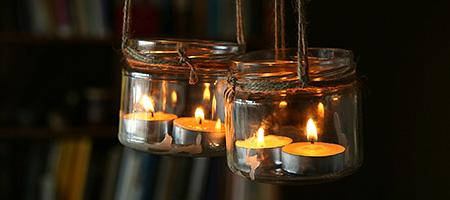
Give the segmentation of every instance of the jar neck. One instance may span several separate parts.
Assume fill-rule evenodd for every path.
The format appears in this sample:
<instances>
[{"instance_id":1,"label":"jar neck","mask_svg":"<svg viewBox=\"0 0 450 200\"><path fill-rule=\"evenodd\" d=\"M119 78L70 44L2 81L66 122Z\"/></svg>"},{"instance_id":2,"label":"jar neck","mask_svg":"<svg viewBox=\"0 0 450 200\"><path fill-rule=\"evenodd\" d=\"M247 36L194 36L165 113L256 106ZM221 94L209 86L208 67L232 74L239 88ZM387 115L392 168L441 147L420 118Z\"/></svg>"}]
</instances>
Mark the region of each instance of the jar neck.
<instances>
[{"instance_id":1,"label":"jar neck","mask_svg":"<svg viewBox=\"0 0 450 200\"><path fill-rule=\"evenodd\" d=\"M282 54L273 50L267 50L250 53L235 57L232 66L235 71L234 74L237 80L238 89L248 91L261 92L294 89L301 87L297 71L297 58L295 49L285 49ZM309 72L310 80L306 86L309 87L330 87L348 84L354 82L356 78L355 67L353 60L353 54L349 50L326 48L310 48L308 52L309 58ZM280 57L278 54L285 55Z\"/></svg>"}]
</instances>

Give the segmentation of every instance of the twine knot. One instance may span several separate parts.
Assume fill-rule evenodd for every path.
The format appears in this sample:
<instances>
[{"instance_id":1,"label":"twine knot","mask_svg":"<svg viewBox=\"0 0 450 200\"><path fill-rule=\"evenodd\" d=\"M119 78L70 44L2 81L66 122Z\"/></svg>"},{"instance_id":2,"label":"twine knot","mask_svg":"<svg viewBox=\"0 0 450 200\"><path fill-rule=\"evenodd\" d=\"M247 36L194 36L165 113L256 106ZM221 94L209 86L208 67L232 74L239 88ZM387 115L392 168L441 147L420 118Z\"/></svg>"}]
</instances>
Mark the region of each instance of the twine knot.
<instances>
[{"instance_id":1,"label":"twine knot","mask_svg":"<svg viewBox=\"0 0 450 200\"><path fill-rule=\"evenodd\" d=\"M232 72L230 71L229 70L227 77L227 82L229 86L224 92L224 96L228 104L233 102L235 97L235 93L237 82L237 78L233 76Z\"/></svg>"},{"instance_id":2,"label":"twine knot","mask_svg":"<svg viewBox=\"0 0 450 200\"><path fill-rule=\"evenodd\" d=\"M184 64L182 65L187 65L190 67L189 84L193 85L197 83L198 81L198 77L197 72L194 66L191 64L189 59L186 53L187 45L184 43L178 43L177 46L177 50L178 54L180 57L180 63Z\"/></svg>"}]
</instances>

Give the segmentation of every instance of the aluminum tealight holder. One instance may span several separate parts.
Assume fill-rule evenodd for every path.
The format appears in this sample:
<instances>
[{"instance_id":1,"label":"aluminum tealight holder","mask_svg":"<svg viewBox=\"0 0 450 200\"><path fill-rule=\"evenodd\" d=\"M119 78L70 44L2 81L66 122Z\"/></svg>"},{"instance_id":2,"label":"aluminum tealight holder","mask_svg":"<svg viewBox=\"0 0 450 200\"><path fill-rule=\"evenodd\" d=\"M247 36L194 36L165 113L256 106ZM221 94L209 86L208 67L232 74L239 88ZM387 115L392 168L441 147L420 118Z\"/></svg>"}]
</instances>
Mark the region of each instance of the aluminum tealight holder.
<instances>
[{"instance_id":1,"label":"aluminum tealight holder","mask_svg":"<svg viewBox=\"0 0 450 200\"><path fill-rule=\"evenodd\" d=\"M130 39L124 50L127 64L122 73L122 87L120 117L118 138L123 145L139 151L156 154L190 156L217 156L224 155L226 151L223 98L223 93L226 86L217 84L225 79L225 75L230 65L230 58L242 52L242 46L235 43L194 40L166 39L156 39L150 40Z\"/></svg>"},{"instance_id":2,"label":"aluminum tealight holder","mask_svg":"<svg viewBox=\"0 0 450 200\"><path fill-rule=\"evenodd\" d=\"M359 83L356 81L355 66L352 52L344 49L326 48L308 48L309 81L305 86L299 83L297 69L297 49L267 50L248 53L234 57L232 61L233 76L228 79L228 87L225 93L225 112L227 155L227 162L232 172L245 178L261 182L287 184L308 184L332 181L350 175L358 169L362 162L362 157Z\"/></svg>"}]
</instances>

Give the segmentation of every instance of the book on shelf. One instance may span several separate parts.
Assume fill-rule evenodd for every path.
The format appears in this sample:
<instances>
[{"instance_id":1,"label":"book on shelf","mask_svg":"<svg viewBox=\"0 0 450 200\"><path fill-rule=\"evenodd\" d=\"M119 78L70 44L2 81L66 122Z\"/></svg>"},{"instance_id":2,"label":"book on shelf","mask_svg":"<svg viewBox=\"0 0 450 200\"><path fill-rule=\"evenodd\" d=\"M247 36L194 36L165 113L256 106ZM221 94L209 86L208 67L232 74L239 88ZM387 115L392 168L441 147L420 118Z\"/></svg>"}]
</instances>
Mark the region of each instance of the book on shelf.
<instances>
[{"instance_id":1,"label":"book on shelf","mask_svg":"<svg viewBox=\"0 0 450 200\"><path fill-rule=\"evenodd\" d=\"M154 191L152 197L152 199L171 199L174 190L173 186L176 180L176 173L177 161L176 157L162 156L161 156L159 161L158 164L158 172L156 176L155 183Z\"/></svg>"},{"instance_id":2,"label":"book on shelf","mask_svg":"<svg viewBox=\"0 0 450 200\"><path fill-rule=\"evenodd\" d=\"M123 146L119 144L115 144L106 150L106 152L104 151L102 152L106 153L106 165L102 174L103 175L101 181L102 181L101 185L101 189L98 192L99 198L97 199L104 200L109 200L114 198L115 190L116 185L118 180L118 177L120 173L121 160L123 151Z\"/></svg>"},{"instance_id":3,"label":"book on shelf","mask_svg":"<svg viewBox=\"0 0 450 200\"><path fill-rule=\"evenodd\" d=\"M134 182L138 175L138 170L136 170L141 162L140 158L137 154L137 152L133 150L128 148L124 148L123 150L119 173L117 183L115 190L115 195L114 199L118 200L122 200L131 199L133 195L134 188Z\"/></svg>"},{"instance_id":4,"label":"book on shelf","mask_svg":"<svg viewBox=\"0 0 450 200\"><path fill-rule=\"evenodd\" d=\"M101 199L102 190L104 184L107 185L109 183L103 180L107 178L112 178L108 181L115 183L115 178L118 171L110 168L118 168L119 163L120 159L115 159L115 157L120 158L121 153L117 150L118 146L115 142L107 140L95 139L93 141L92 151L89 162L88 170L84 186L84 190L83 199L88 200L92 199L93 200ZM115 153L117 155L111 155L111 153ZM112 174L108 174L111 170ZM110 191L114 191L113 187Z\"/></svg>"},{"instance_id":5,"label":"book on shelf","mask_svg":"<svg viewBox=\"0 0 450 200\"><path fill-rule=\"evenodd\" d=\"M188 190L187 194L186 199L191 200L199 199L203 199L204 198L206 189L208 174L210 163L210 159L205 157L200 157L196 158L193 158L192 170L190 171L191 177L188 183Z\"/></svg>"}]
</instances>

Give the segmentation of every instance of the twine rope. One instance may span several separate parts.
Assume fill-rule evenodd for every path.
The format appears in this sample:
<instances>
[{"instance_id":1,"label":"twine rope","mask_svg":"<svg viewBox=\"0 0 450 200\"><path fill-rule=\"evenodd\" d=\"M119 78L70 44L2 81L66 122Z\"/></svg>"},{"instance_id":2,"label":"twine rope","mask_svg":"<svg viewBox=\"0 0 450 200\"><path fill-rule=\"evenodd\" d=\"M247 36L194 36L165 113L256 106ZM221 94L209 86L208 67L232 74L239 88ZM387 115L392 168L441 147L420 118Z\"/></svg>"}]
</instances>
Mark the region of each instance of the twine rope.
<instances>
[{"instance_id":1,"label":"twine rope","mask_svg":"<svg viewBox=\"0 0 450 200\"><path fill-rule=\"evenodd\" d=\"M123 50L126 50L127 48L127 44L130 37L129 35L130 33L130 28L131 4L131 0L125 0L124 2L123 15L122 34L122 42L121 46Z\"/></svg>"},{"instance_id":2,"label":"twine rope","mask_svg":"<svg viewBox=\"0 0 450 200\"><path fill-rule=\"evenodd\" d=\"M255 92L264 92L277 91L290 89L299 87L299 81L291 81L277 82L257 81L241 81L237 80L236 82L237 88L244 91Z\"/></svg>"},{"instance_id":3,"label":"twine rope","mask_svg":"<svg viewBox=\"0 0 450 200\"><path fill-rule=\"evenodd\" d=\"M281 0L280 4L280 8L281 20L280 19L281 25L280 23L281 27L281 48L284 49L286 47L285 42L285 13L284 8L285 4L284 2L286 1L282 0Z\"/></svg>"},{"instance_id":4,"label":"twine rope","mask_svg":"<svg viewBox=\"0 0 450 200\"><path fill-rule=\"evenodd\" d=\"M274 43L275 51L278 52L279 45L278 36L279 38L278 33L279 29L278 27L279 23L278 16L279 9L278 11L279 0L275 0L274 3L274 34ZM276 55L278 55L277 53Z\"/></svg>"},{"instance_id":5,"label":"twine rope","mask_svg":"<svg viewBox=\"0 0 450 200\"><path fill-rule=\"evenodd\" d=\"M158 60L151 57L144 56L134 49L127 45L130 38L131 11L131 7L132 5L131 0L124 0L123 14L122 35L122 42L121 47L123 51L135 59L143 62L155 64L177 64L186 65L190 68L189 79L189 84L195 85L198 81L198 77L196 68L191 63L186 53L187 45L183 43L178 43L176 48L177 52L180 57L179 63L176 63L168 61Z\"/></svg>"},{"instance_id":6,"label":"twine rope","mask_svg":"<svg viewBox=\"0 0 450 200\"><path fill-rule=\"evenodd\" d=\"M227 88L225 92L225 97L229 103L233 103L235 96L236 88L250 92L265 92L285 90L299 87L304 88L309 81L309 69L307 53L307 47L305 29L306 25L305 14L305 6L306 2L303 0L296 0L296 9L298 13L298 40L297 49L298 65L297 73L299 78L298 81L240 81L229 72L227 81L231 87ZM275 29L274 33L275 39L275 49L276 59L278 59L279 42L281 39L281 49L285 48L284 16L284 0L275 0ZM280 10L281 20L278 19L279 13ZM277 35L279 30L281 32L281 36ZM281 27L277 24L281 21ZM237 3L237 11L239 7Z\"/></svg>"},{"instance_id":7,"label":"twine rope","mask_svg":"<svg viewBox=\"0 0 450 200\"><path fill-rule=\"evenodd\" d=\"M177 50L178 54L180 57L180 64L181 62L184 66L185 65L189 66L190 70L189 80L189 84L193 85L197 83L198 81L198 77L196 68L192 65L186 53L186 50L188 45L184 43L178 43L177 46Z\"/></svg>"},{"instance_id":8,"label":"twine rope","mask_svg":"<svg viewBox=\"0 0 450 200\"><path fill-rule=\"evenodd\" d=\"M305 4L304 0L297 0L298 23L298 50L297 54L298 60L298 70L297 72L299 77L299 81L302 87L302 88L306 85L309 80L309 68L307 52L307 48L305 32L306 22L304 12L305 14Z\"/></svg>"},{"instance_id":9,"label":"twine rope","mask_svg":"<svg viewBox=\"0 0 450 200\"><path fill-rule=\"evenodd\" d=\"M244 24L242 6L242 0L236 0L236 16L237 40L238 44L240 44L242 45L244 49L243 51L245 52L246 50L246 44L245 37Z\"/></svg>"},{"instance_id":10,"label":"twine rope","mask_svg":"<svg viewBox=\"0 0 450 200\"><path fill-rule=\"evenodd\" d=\"M285 13L284 8L284 0L275 0L274 3L275 3L274 7L274 34L275 44L274 42L275 50L278 52L279 49L285 49L285 21L284 17Z\"/></svg>"}]
</instances>

